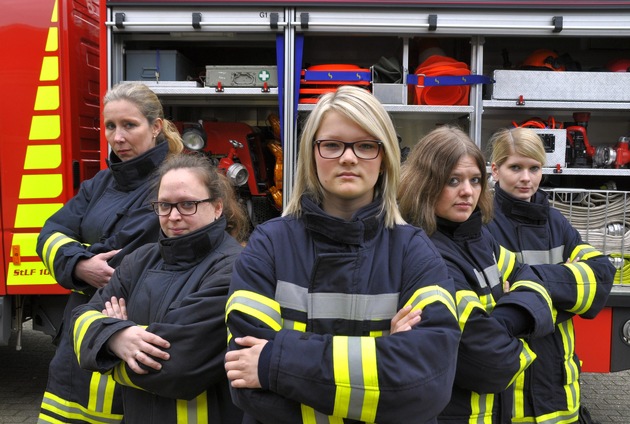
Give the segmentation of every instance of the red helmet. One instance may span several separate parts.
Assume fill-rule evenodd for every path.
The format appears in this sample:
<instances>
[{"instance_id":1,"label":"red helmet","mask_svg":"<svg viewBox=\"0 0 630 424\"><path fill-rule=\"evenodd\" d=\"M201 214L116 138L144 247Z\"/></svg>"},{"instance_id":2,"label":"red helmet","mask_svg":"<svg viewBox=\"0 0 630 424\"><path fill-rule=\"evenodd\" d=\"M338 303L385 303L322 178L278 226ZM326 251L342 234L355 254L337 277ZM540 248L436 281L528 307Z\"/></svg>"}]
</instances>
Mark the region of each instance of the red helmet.
<instances>
[{"instance_id":1,"label":"red helmet","mask_svg":"<svg viewBox=\"0 0 630 424\"><path fill-rule=\"evenodd\" d=\"M630 59L626 59L620 58L619 59L615 59L610 61L606 66L606 69L611 72L628 72L630 68Z\"/></svg>"},{"instance_id":2,"label":"red helmet","mask_svg":"<svg viewBox=\"0 0 630 424\"><path fill-rule=\"evenodd\" d=\"M566 69L563 63L559 59L558 61L559 55L555 52L548 49L539 49L530 54L521 65L521 69L535 69L544 70L563 71Z\"/></svg>"}]
</instances>

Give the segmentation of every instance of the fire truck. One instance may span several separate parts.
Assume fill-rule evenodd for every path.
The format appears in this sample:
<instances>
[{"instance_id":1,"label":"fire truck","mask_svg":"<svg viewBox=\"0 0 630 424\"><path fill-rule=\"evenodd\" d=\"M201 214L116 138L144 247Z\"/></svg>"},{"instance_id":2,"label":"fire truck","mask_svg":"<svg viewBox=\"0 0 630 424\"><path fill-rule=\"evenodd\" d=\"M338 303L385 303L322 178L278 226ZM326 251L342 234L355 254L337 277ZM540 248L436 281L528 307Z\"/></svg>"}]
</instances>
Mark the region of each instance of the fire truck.
<instances>
[{"instance_id":1,"label":"fire truck","mask_svg":"<svg viewBox=\"0 0 630 424\"><path fill-rule=\"evenodd\" d=\"M562 211L587 241L613 258L618 270L607 306L594 320L575 319L578 352L586 372L609 372L630 369L630 153L630 123L626 115L630 105L630 54L630 0L585 1L522 1L324 0L265 1L159 0L103 0L87 3L87 9L99 8L98 51L88 55L90 70L99 69L95 84L101 98L108 88L121 81L143 81L161 98L167 117L176 123L190 149L209 155L234 182L254 224L278 215L291 192L301 125L319 95L343 84L355 84L372 91L389 111L398 132L403 153L436 125L454 124L464 128L485 152L489 136L498 128L519 125L533 125L544 140L548 155L543 182L555 207ZM7 149L3 130L1 173L4 271L8 282L31 272L24 265L29 259L41 269L32 246L21 244L21 255L15 254L15 233L36 236L38 224L19 228L14 212L20 205L40 202L21 193L26 180L52 171L27 168L23 153L15 159L16 146L54 143L31 139L25 129ZM53 199L59 205L72 194L76 181L89 176L86 166L74 168L76 162L103 166L107 145L102 136L98 147L98 117L91 121L74 115L55 142L63 146L62 164L54 169L64 177L63 193ZM15 283L5 283L3 317L16 309L16 296L32 292L38 300L59 289L49 280L18 292ZM2 117L13 111L12 126L24 119L46 114L35 107L37 71L22 93L33 92L25 114L13 105ZM91 157L83 159L65 140L78 140L80 136L90 135ZM65 101L78 93L61 80L67 74L59 73ZM72 85L87 75L78 62L66 72L77 72ZM60 23L69 11L60 3ZM442 58L437 67L434 56Z\"/></svg>"},{"instance_id":2,"label":"fire truck","mask_svg":"<svg viewBox=\"0 0 630 424\"><path fill-rule=\"evenodd\" d=\"M21 349L20 336L23 322L32 319L33 328L54 335L65 305L67 291L57 284L39 259L35 249L38 233L46 219L73 196L81 181L92 176L100 169L99 112L99 1L85 0L39 0L4 4L0 24L1 43L0 48L0 90L3 94L0 109L0 259L0 345L6 345L12 333L17 330L17 349Z\"/></svg>"}]
</instances>

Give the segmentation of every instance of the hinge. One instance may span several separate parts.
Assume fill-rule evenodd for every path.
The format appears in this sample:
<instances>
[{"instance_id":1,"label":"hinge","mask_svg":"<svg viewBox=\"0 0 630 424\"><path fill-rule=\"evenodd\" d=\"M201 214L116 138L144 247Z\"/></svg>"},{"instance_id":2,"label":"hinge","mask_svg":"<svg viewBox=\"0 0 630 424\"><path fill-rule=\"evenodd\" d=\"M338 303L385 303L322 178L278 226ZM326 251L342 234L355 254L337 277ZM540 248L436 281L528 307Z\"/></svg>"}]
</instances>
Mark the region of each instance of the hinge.
<instances>
[{"instance_id":1,"label":"hinge","mask_svg":"<svg viewBox=\"0 0 630 424\"><path fill-rule=\"evenodd\" d=\"M279 13L275 12L272 12L270 15L270 25L271 29L278 29L279 25Z\"/></svg>"},{"instance_id":2,"label":"hinge","mask_svg":"<svg viewBox=\"0 0 630 424\"><path fill-rule=\"evenodd\" d=\"M197 29L201 29L202 14L199 12L193 12L192 15L192 24L193 28Z\"/></svg>"},{"instance_id":3,"label":"hinge","mask_svg":"<svg viewBox=\"0 0 630 424\"><path fill-rule=\"evenodd\" d=\"M437 28L437 21L438 17L436 14L432 14L428 16L428 30L431 31L435 31Z\"/></svg>"},{"instance_id":4,"label":"hinge","mask_svg":"<svg viewBox=\"0 0 630 424\"><path fill-rule=\"evenodd\" d=\"M123 29L124 27L125 14L121 12L117 12L119 13L115 13L115 26L120 29Z\"/></svg>"},{"instance_id":5,"label":"hinge","mask_svg":"<svg viewBox=\"0 0 630 424\"><path fill-rule=\"evenodd\" d=\"M554 16L552 20L552 22L554 26L553 33L558 33L562 31L563 29L563 17L561 16Z\"/></svg>"},{"instance_id":6,"label":"hinge","mask_svg":"<svg viewBox=\"0 0 630 424\"><path fill-rule=\"evenodd\" d=\"M301 28L303 29L307 29L309 26L309 13L304 12L300 14L300 18Z\"/></svg>"}]
</instances>

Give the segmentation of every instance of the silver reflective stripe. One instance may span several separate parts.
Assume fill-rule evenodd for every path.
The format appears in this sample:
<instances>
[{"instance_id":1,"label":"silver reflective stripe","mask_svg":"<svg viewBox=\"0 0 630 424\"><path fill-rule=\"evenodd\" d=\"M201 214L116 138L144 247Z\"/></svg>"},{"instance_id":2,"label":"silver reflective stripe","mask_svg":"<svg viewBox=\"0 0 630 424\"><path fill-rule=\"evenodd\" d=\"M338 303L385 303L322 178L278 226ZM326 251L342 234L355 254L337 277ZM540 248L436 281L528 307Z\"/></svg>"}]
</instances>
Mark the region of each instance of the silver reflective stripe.
<instances>
[{"instance_id":1,"label":"silver reflective stripe","mask_svg":"<svg viewBox=\"0 0 630 424\"><path fill-rule=\"evenodd\" d=\"M359 320L375 320L390 319L396 314L399 298L399 293L374 294L365 295L359 294L331 293L308 293L308 289L296 285L285 281L277 281L276 300L282 308L288 308L306 313L310 319L336 319Z\"/></svg>"},{"instance_id":2,"label":"silver reflective stripe","mask_svg":"<svg viewBox=\"0 0 630 424\"><path fill-rule=\"evenodd\" d=\"M361 417L364 404L365 390L365 383L363 373L363 363L362 359L363 355L361 343L361 338L357 337L348 337L348 363L350 387L354 388L350 392L350 396L348 408L348 417Z\"/></svg>"},{"instance_id":3,"label":"silver reflective stripe","mask_svg":"<svg viewBox=\"0 0 630 424\"><path fill-rule=\"evenodd\" d=\"M520 262L525 263L530 265L549 264L558 264L564 262L563 255L564 249L564 245L562 245L548 250L526 250L517 253L517 257Z\"/></svg>"}]
</instances>

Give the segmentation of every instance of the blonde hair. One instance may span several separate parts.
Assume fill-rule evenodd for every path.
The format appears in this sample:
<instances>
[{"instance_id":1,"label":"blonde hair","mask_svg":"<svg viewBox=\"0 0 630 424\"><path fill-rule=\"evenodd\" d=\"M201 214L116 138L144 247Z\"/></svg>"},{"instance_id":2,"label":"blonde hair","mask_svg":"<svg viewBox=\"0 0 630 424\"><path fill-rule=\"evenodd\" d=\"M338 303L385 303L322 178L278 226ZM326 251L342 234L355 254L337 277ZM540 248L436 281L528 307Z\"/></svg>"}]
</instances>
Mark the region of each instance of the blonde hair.
<instances>
[{"instance_id":1,"label":"blonde hair","mask_svg":"<svg viewBox=\"0 0 630 424\"><path fill-rule=\"evenodd\" d=\"M354 86L341 86L334 92L323 95L319 100L314 109L309 115L302 132L300 140L296 174L296 179L291 198L282 215L301 216L301 196L307 194L312 197L315 202L321 203L324 197L323 188L318 178L314 153L314 143L315 137L325 115L331 111L335 111L355 123L372 136L383 143L382 174L375 185L375 196L382 196L382 211L385 216L385 225L390 228L397 224L404 224L396 203L396 193L400 178L400 150L396 133L390 117L382 105L372 94L365 90Z\"/></svg>"},{"instance_id":2,"label":"blonde hair","mask_svg":"<svg viewBox=\"0 0 630 424\"><path fill-rule=\"evenodd\" d=\"M144 84L135 82L123 82L112 87L105 95L103 99L103 104L105 105L112 101L117 101L124 100L133 103L148 121L151 126L157 118L161 119L163 123L161 132L156 136L156 145L166 141L169 146L169 153L174 154L182 153L184 147L181 136L178 131L174 123L164 118L164 114L162 105L158 97L149 87Z\"/></svg>"},{"instance_id":3,"label":"blonde hair","mask_svg":"<svg viewBox=\"0 0 630 424\"><path fill-rule=\"evenodd\" d=\"M450 126L442 126L433 130L420 140L411 150L406 161L403 165L400 188L398 195L400 210L404 219L411 224L423 228L427 234L432 235L437 229L435 210L438 198L449 180L451 173L461 158L469 155L473 158L481 173L481 193L478 203L484 224L489 222L492 217L492 198L487 188L488 184L484 155L477 145L473 142L467 134L458 128Z\"/></svg>"},{"instance_id":4,"label":"blonde hair","mask_svg":"<svg viewBox=\"0 0 630 424\"><path fill-rule=\"evenodd\" d=\"M544 146L542 140L538 134L530 128L520 128L502 129L495 132L489 140L489 144L492 150L491 155L491 162L495 164L498 168L507 160L510 155L516 155L523 156L538 161L542 166L546 161L546 155Z\"/></svg>"}]
</instances>

